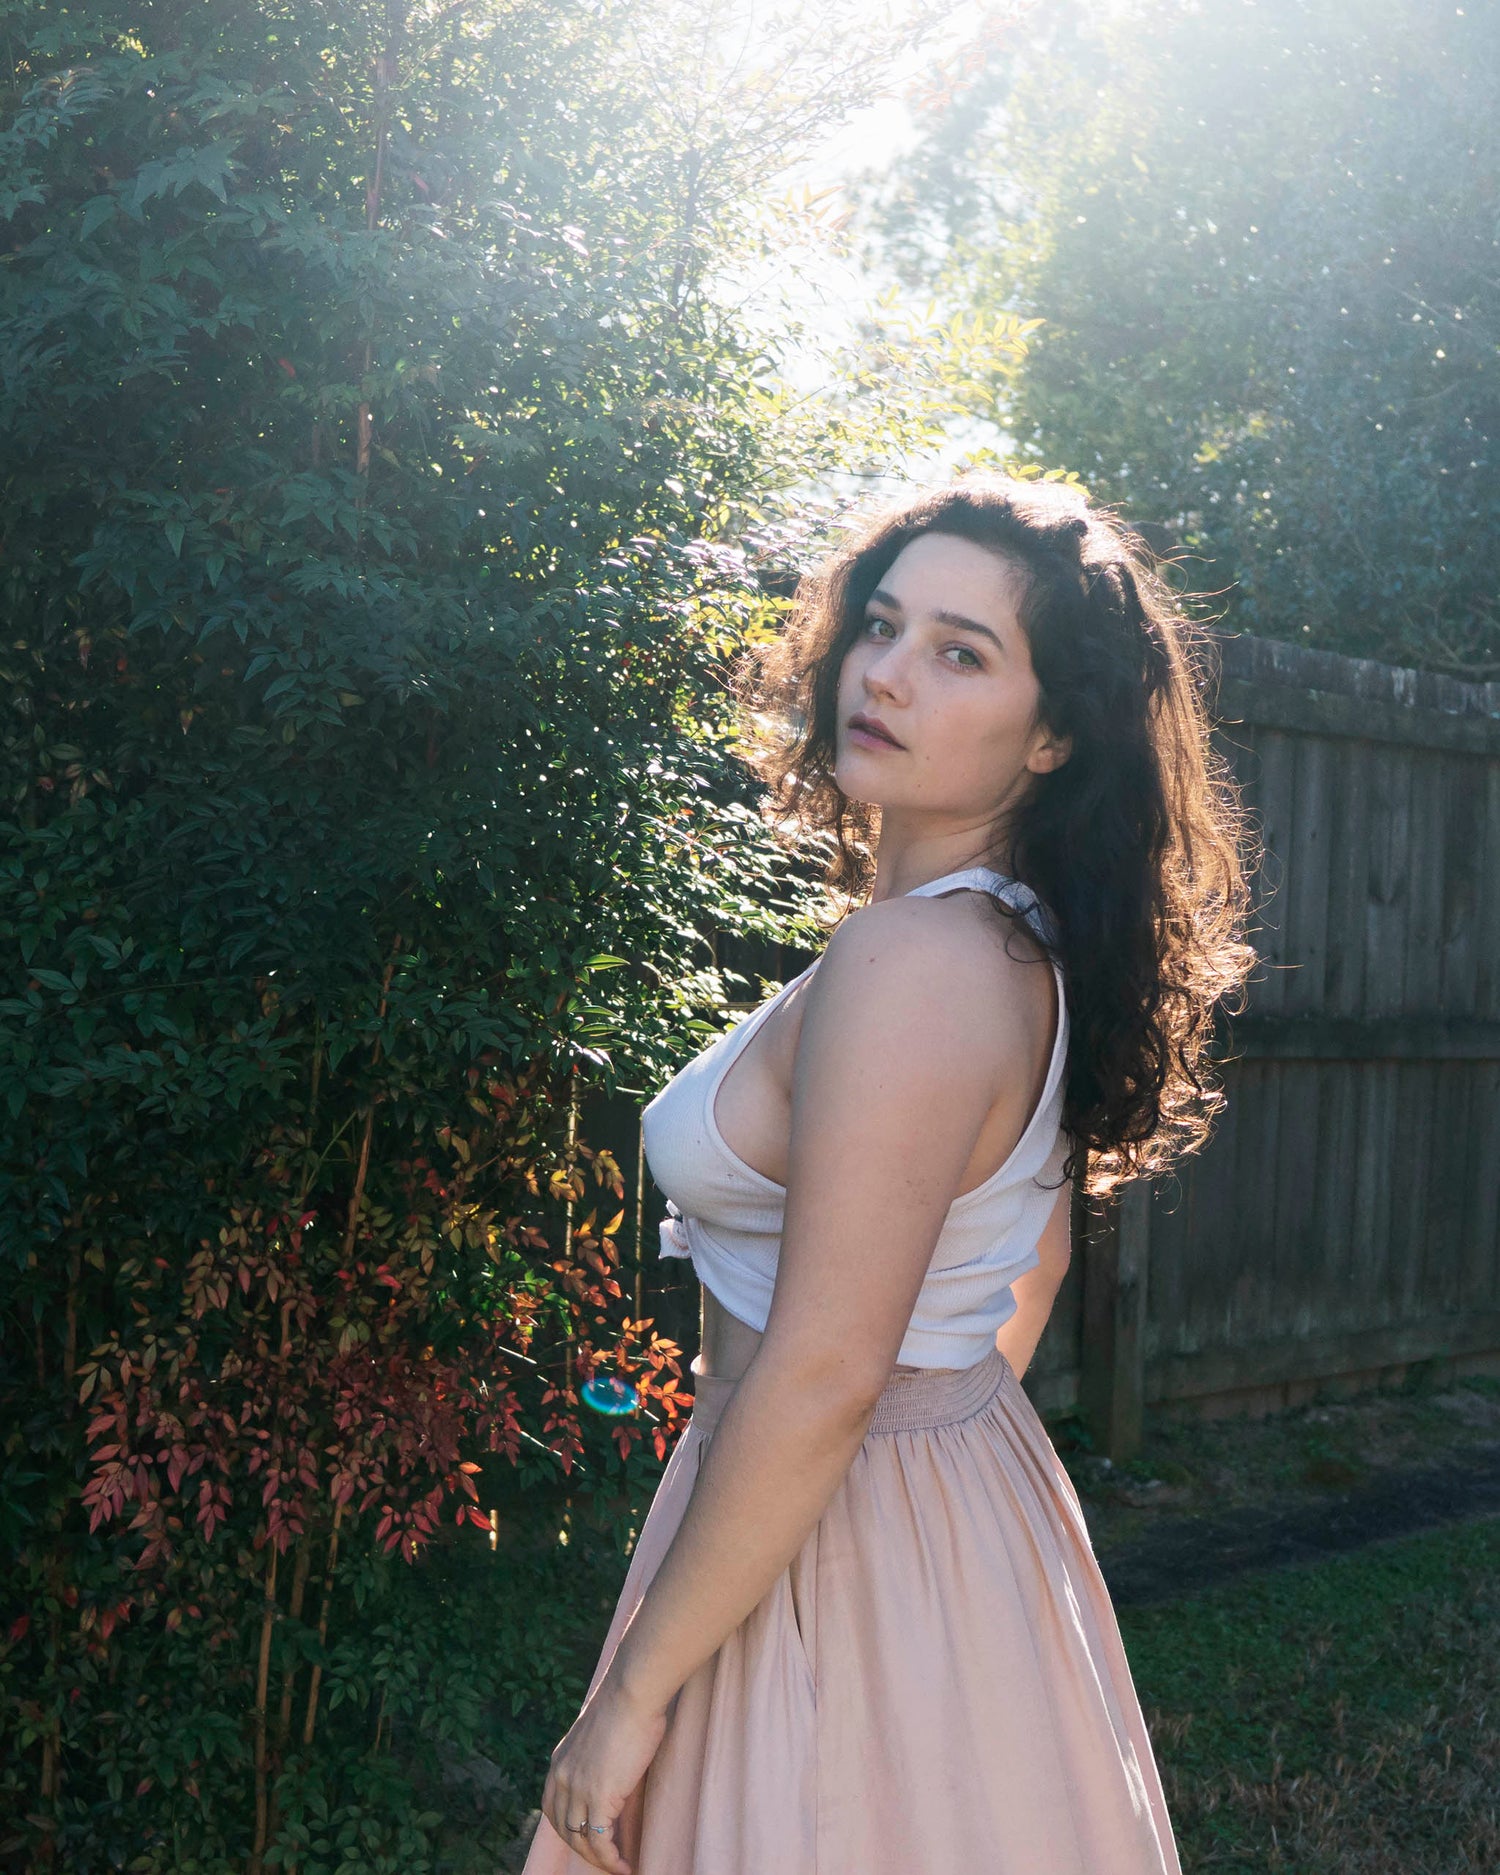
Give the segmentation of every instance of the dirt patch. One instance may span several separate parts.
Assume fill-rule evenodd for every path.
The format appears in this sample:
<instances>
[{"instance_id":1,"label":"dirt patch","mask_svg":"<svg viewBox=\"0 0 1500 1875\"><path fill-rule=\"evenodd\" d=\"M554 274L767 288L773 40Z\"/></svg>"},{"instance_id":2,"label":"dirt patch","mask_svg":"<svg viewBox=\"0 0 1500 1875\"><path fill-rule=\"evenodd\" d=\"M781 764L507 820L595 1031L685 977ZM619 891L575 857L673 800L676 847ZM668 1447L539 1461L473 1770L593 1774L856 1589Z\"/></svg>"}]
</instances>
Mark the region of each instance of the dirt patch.
<instances>
[{"instance_id":1,"label":"dirt patch","mask_svg":"<svg viewBox=\"0 0 1500 1875\"><path fill-rule=\"evenodd\" d=\"M1121 1467L1070 1446L1064 1428L1057 1442L1080 1494L1096 1551L1115 1600L1123 1606L1172 1599L1247 1571L1312 1561L1381 1540L1500 1512L1500 1382L1474 1377L1438 1392L1416 1389L1314 1405L1254 1420L1148 1421L1143 1455Z\"/></svg>"},{"instance_id":2,"label":"dirt patch","mask_svg":"<svg viewBox=\"0 0 1500 1875\"><path fill-rule=\"evenodd\" d=\"M1246 1505L1218 1516L1192 1516L1162 1523L1151 1532L1106 1549L1099 1557L1114 1603L1124 1606L1179 1599L1247 1571L1313 1562L1384 1540L1500 1513L1500 1443L1473 1452L1462 1462L1415 1471L1392 1471L1367 1484L1283 1509Z\"/></svg>"}]
</instances>

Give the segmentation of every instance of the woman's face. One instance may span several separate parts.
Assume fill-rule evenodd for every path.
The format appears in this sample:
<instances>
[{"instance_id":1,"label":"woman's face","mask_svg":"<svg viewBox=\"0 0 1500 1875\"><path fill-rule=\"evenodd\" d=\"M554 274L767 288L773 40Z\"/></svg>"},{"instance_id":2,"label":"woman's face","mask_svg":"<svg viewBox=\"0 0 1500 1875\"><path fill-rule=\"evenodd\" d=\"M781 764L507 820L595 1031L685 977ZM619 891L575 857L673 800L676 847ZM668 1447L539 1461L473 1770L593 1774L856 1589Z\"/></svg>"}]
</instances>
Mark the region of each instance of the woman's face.
<instances>
[{"instance_id":1,"label":"woman's face","mask_svg":"<svg viewBox=\"0 0 1500 1875\"><path fill-rule=\"evenodd\" d=\"M839 679L834 779L846 796L882 808L882 828L934 834L986 830L1027 792L1033 774L1045 773L1066 759L1070 744L1053 738L1037 718L1040 690L1016 608L1021 589L1019 573L1003 555L956 536L927 531L904 546L866 606L863 631L845 655ZM900 747L861 733L850 721L862 715L876 719Z\"/></svg>"}]
</instances>

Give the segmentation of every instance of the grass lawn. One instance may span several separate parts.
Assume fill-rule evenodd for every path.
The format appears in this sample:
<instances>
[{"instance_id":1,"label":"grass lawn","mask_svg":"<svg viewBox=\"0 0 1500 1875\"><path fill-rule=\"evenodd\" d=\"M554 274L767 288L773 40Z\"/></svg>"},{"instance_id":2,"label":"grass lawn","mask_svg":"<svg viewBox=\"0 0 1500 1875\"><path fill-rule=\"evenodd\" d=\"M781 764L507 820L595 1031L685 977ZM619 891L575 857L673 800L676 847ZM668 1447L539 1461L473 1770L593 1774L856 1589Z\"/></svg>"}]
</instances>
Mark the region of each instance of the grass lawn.
<instances>
[{"instance_id":1,"label":"grass lawn","mask_svg":"<svg viewBox=\"0 0 1500 1875\"><path fill-rule=\"evenodd\" d=\"M1388 1542L1313 1566L1262 1573L1180 1602L1120 1611L1121 1625L1163 1774L1185 1874L1262 1875L1495 1875L1500 1869L1500 1519Z\"/></svg>"}]
</instances>

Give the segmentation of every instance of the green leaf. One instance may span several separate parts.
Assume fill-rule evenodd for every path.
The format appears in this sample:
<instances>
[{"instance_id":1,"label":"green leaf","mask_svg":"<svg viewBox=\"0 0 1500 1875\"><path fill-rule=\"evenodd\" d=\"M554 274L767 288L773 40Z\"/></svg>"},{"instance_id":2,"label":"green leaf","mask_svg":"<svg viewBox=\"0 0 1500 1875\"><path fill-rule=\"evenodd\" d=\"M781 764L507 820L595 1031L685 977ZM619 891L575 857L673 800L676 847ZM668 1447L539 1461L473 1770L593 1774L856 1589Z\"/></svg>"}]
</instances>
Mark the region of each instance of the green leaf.
<instances>
[{"instance_id":1,"label":"green leaf","mask_svg":"<svg viewBox=\"0 0 1500 1875\"><path fill-rule=\"evenodd\" d=\"M79 228L79 239L86 240L100 228L115 218L117 210L117 200L111 195L104 195L95 198L84 205L80 215Z\"/></svg>"}]
</instances>

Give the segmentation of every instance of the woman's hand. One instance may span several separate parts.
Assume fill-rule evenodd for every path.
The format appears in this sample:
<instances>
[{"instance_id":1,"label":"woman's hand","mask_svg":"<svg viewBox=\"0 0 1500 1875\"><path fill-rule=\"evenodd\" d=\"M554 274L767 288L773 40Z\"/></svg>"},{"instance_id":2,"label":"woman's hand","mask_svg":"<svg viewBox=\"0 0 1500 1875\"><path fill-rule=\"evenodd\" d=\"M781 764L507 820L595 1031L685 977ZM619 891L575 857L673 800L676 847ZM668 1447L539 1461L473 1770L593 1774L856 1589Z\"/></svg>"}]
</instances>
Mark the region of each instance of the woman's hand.
<instances>
[{"instance_id":1,"label":"woman's hand","mask_svg":"<svg viewBox=\"0 0 1500 1875\"><path fill-rule=\"evenodd\" d=\"M643 1779L666 1730L666 1712L637 1705L607 1673L552 1754L542 1800L543 1814L579 1857L611 1875L632 1875L633 1863L625 1857L637 1854ZM587 1831L575 1828L586 1821Z\"/></svg>"}]
</instances>

